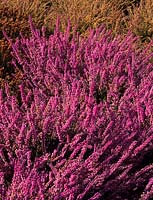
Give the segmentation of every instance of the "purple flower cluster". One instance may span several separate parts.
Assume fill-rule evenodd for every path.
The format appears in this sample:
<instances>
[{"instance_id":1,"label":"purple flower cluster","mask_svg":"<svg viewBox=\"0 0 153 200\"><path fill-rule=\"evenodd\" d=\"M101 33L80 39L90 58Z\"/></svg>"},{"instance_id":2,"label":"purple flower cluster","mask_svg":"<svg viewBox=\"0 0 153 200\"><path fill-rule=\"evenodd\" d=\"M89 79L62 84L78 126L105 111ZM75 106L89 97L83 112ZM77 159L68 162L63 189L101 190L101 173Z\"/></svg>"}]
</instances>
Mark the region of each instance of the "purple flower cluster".
<instances>
[{"instance_id":1,"label":"purple flower cluster","mask_svg":"<svg viewBox=\"0 0 153 200\"><path fill-rule=\"evenodd\" d=\"M137 38L130 33L124 38L112 36L111 31L106 31L103 26L91 31L89 38L81 38L76 31L70 35L70 22L65 33L60 32L58 19L54 34L46 38L44 26L41 31L36 29L30 19L32 36L26 39L22 34L14 43L9 39L12 46L13 62L15 66L20 66L23 72L23 78L22 83L19 87L19 96L12 95L6 83L5 90L0 90L0 200L32 200L107 200L148 200L153 198L153 94L153 69L151 48L152 42L143 51L137 48Z\"/></svg>"}]
</instances>

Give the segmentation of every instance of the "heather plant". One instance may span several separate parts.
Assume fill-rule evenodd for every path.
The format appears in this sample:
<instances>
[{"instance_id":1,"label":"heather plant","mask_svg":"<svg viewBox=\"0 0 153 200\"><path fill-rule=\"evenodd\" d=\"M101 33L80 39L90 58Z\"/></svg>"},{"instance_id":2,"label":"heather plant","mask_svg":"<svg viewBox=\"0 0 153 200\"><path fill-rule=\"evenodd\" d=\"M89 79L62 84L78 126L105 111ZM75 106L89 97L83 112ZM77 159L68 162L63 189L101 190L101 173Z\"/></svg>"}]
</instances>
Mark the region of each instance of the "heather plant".
<instances>
[{"instance_id":1,"label":"heather plant","mask_svg":"<svg viewBox=\"0 0 153 200\"><path fill-rule=\"evenodd\" d=\"M10 53L10 47L7 42L4 38L2 32L2 30L4 27L12 39L18 38L20 30L25 33L23 34L29 36L30 32L28 24L28 18L29 14L32 15L34 21L39 28L44 24L47 28L48 36L54 30L54 26L57 16L60 15L61 17L61 30L65 31L64 30L67 25L67 20L70 19L73 26L77 24L77 28L80 34L88 36L87 35L90 27L95 28L103 23L108 27L106 28L111 28L114 34L120 33L125 34L130 26L132 31L136 29L131 25L131 24L135 25L136 18L134 14L134 19L132 12L137 13L137 9L136 6L140 4L138 0L119 0L103 1L99 0L95 1L81 0L76 1L74 0L53 0L36 0L32 1L28 0L2 0L0 4L0 45L0 58L1 64L0 69L3 80L9 74L14 73L13 69L10 62L11 58ZM151 15L152 11L149 5L146 8L150 14L145 16L145 22L147 19L147 24L151 24ZM145 33L145 31L148 26L143 28L141 23L136 22L137 26L136 30L138 29L140 24L140 29L143 29ZM138 12L140 13L137 18L143 18L143 12ZM128 10L131 8L131 12L130 17L126 17L130 14ZM132 22L129 26L128 21L132 19ZM134 31L136 34L141 35L136 31ZM151 34L150 30L148 34ZM145 35L144 38L145 41Z\"/></svg>"},{"instance_id":2,"label":"heather plant","mask_svg":"<svg viewBox=\"0 0 153 200\"><path fill-rule=\"evenodd\" d=\"M61 24L60 29L64 32L67 25L67 20L70 19L73 26L77 24L77 29L82 36L87 37L89 33L90 27L95 28L101 25L101 24L105 24L107 28L111 29L113 34L115 35L119 33L125 35L130 28L136 35L143 37L142 41L145 42L152 38L151 22L152 18L152 9L151 4L147 3L144 11L142 5L139 10L140 0L113 0L109 1L101 0L92 1L86 0L70 0L53 0L32 0L34 1L26 0L2 0L0 4L0 64L0 88L2 88L6 79L8 80L12 89L17 87L20 81L20 70L14 71L11 61L10 48L2 33L2 29L4 28L9 36L14 40L19 36L19 32L22 31L25 36L29 37L30 33L28 22L28 18L29 14L33 16L33 20L39 28L43 25L47 26L46 27L46 33L48 36L53 32L55 23L57 16L61 15ZM140 43L140 47L143 47L142 43Z\"/></svg>"},{"instance_id":3,"label":"heather plant","mask_svg":"<svg viewBox=\"0 0 153 200\"><path fill-rule=\"evenodd\" d=\"M125 38L115 37L102 26L95 30L91 30L88 38L83 38L75 31L71 37L69 23L64 33L59 30L59 20L57 20L56 28L53 35L46 37L44 27L40 30L36 29L30 18L30 24L32 35L29 39L22 35L14 42L4 33L11 45L14 68L20 66L22 70L22 82L19 87L18 95L12 95L9 85L5 83L5 90L0 90L0 199L12 200L19 199L80 200L121 199L148 200L153 197L153 167L152 163L153 149L153 106L152 102L153 92L152 82L153 78L153 66L151 60L153 53L149 51L153 44L151 41L145 49L138 49L136 43L138 39L129 32Z\"/></svg>"},{"instance_id":4,"label":"heather plant","mask_svg":"<svg viewBox=\"0 0 153 200\"><path fill-rule=\"evenodd\" d=\"M2 88L4 83L6 79L10 80L10 85L12 85L16 88L17 83L16 79L20 73L19 71L15 72L13 67L11 63L10 47L7 41L2 33L2 30L5 29L5 30L10 37L14 40L15 39L19 36L20 31L24 33L24 35L28 37L30 35L30 31L28 21L28 16L30 15L33 17L34 23L35 21L40 28L44 23L44 19L46 15L48 12L48 10L51 5L51 1L47 0L49 1L43 0L44 1L36 0L32 0L34 1L28 0L1 0L0 3L0 87ZM16 75L16 77L13 77L12 73ZM49 33L53 31L48 29Z\"/></svg>"}]
</instances>

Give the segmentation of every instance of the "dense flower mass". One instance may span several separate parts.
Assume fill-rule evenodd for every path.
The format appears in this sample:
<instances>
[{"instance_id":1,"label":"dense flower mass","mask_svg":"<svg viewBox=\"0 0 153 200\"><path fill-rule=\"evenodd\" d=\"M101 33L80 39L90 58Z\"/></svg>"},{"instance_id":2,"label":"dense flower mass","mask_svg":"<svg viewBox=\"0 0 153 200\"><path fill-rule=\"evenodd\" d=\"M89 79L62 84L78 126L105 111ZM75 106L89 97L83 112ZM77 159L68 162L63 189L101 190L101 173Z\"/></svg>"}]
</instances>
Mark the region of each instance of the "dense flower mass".
<instances>
[{"instance_id":1,"label":"dense flower mass","mask_svg":"<svg viewBox=\"0 0 153 200\"><path fill-rule=\"evenodd\" d=\"M41 200L118 200L148 200L153 198L153 102L153 68L152 60L153 53L149 50L153 47L151 42L147 49L139 50L136 45L137 38L129 32L125 38L115 37L102 26L91 32L88 38L81 38L75 30L73 35L70 34L70 22L65 33L59 31L59 23L58 19L54 34L46 38L44 26L41 31L37 30L30 19L32 36L26 39L22 34L14 43L8 38L12 46L12 53L14 66L20 66L23 72L23 79L17 95L12 95L6 82L5 90L0 90L0 200L28 200L32 199Z\"/></svg>"}]
</instances>

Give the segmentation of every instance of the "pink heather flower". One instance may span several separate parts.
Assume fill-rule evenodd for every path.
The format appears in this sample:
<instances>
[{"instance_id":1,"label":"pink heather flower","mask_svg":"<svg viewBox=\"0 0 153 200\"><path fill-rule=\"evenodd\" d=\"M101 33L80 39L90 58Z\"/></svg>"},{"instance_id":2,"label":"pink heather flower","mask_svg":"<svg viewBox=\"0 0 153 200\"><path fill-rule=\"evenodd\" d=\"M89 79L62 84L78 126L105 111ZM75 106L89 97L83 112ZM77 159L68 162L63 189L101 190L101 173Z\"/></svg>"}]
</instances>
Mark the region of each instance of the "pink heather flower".
<instances>
[{"instance_id":1,"label":"pink heather flower","mask_svg":"<svg viewBox=\"0 0 153 200\"><path fill-rule=\"evenodd\" d=\"M143 50L138 49L135 43L137 39L130 32L123 38L119 36L114 37L111 32L106 30L103 26L91 31L87 38L81 38L75 29L71 37L70 28L70 21L65 32L60 32L60 22L58 18L54 33L47 38L44 26L41 31L35 28L31 18L29 18L32 36L26 39L23 34L14 42L4 34L11 44L14 67L22 65L22 82L17 91L18 95L12 95L7 82L4 90L0 89L0 199L9 199L16 200L25 199L84 200L137 199L148 200L152 198L153 191L152 186L153 169L152 160L153 143L152 116L152 64L150 60L153 54L149 52L152 47L152 42Z\"/></svg>"}]
</instances>

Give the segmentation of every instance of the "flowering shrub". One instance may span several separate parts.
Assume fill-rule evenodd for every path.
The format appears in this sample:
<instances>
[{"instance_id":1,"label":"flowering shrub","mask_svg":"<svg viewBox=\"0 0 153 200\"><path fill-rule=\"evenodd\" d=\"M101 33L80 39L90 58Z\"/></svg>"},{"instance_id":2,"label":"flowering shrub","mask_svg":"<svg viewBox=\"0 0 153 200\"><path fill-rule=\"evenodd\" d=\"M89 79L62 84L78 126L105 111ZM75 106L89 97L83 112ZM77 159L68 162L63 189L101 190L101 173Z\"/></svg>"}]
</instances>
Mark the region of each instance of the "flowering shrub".
<instances>
[{"instance_id":1,"label":"flowering shrub","mask_svg":"<svg viewBox=\"0 0 153 200\"><path fill-rule=\"evenodd\" d=\"M153 39L153 22L152 18L153 8L153 0L112 0L106 1L98 0L94 1L90 0L79 0L75 1L69 0L32 0L1 0L0 3L0 88L3 88L5 80L7 80L12 90L16 90L16 87L18 87L20 80L20 68L16 71L11 62L11 54L10 56L11 47L5 37L3 36L2 32L3 28L14 41L19 35L20 31L24 32L24 36L30 37L30 31L29 27L28 18L29 14L33 17L33 21L36 23L39 28L44 24L46 28L46 35L50 35L54 31L54 26L57 16L61 16L60 30L65 30L67 23L67 19L70 19L72 26L77 25L77 29L82 36L87 37L90 28L95 28L102 24L105 24L107 28L112 30L112 34L115 35L120 34L125 35L129 29L140 38L140 48L142 47L152 39Z\"/></svg>"},{"instance_id":2,"label":"flowering shrub","mask_svg":"<svg viewBox=\"0 0 153 200\"><path fill-rule=\"evenodd\" d=\"M14 43L8 38L12 46L13 62L15 66L21 65L23 73L23 79L20 85L18 95L12 95L6 83L5 91L1 89L0 96L0 198L8 200L32 199L67 200L133 199L150 200L153 195L153 167L152 162L153 152L153 106L152 102L153 92L152 82L153 78L153 66L151 60L153 53L148 53L152 43L148 44L148 49L140 50L136 48L136 38L129 33L124 39L120 37L114 37L101 26L96 31L92 30L87 40L80 37L75 31L72 37L70 33L70 22L65 33L59 32L59 20L53 35L45 38L45 29L37 30L30 19L32 38L26 39L23 35Z\"/></svg>"}]
</instances>

